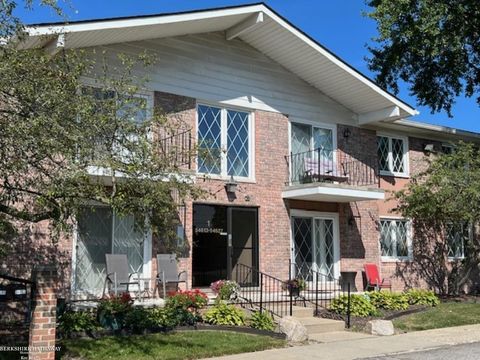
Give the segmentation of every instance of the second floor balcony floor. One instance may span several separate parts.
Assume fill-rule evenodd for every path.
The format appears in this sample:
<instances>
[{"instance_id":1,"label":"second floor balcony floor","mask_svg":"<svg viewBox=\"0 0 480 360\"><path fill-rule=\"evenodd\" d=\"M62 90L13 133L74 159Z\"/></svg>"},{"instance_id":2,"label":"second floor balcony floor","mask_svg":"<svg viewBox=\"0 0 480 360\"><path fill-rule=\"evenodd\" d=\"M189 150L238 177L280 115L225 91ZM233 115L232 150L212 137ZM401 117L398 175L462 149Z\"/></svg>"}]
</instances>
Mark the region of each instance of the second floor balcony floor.
<instances>
[{"instance_id":1,"label":"second floor balcony floor","mask_svg":"<svg viewBox=\"0 0 480 360\"><path fill-rule=\"evenodd\" d=\"M290 154L285 157L289 172L289 178L282 196L288 199L334 202L346 202L368 200L384 200L384 191L380 189L380 178L378 168L378 158L365 156L361 159L340 150L330 150L320 147L315 149Z\"/></svg>"}]
</instances>

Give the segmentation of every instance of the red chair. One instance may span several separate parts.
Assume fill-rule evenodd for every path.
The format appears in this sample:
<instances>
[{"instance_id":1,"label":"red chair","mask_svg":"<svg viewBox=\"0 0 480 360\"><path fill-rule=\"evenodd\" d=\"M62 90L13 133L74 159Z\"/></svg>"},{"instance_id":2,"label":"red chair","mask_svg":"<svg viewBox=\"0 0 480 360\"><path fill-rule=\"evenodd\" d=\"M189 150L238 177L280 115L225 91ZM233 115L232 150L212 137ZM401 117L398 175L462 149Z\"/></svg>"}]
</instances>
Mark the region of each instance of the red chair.
<instances>
[{"instance_id":1,"label":"red chair","mask_svg":"<svg viewBox=\"0 0 480 360\"><path fill-rule=\"evenodd\" d=\"M364 267L367 282L366 287L367 292L369 289L380 290L384 288L388 288L392 292L392 286L390 281L385 279L381 279L377 265L372 263L366 263Z\"/></svg>"}]
</instances>

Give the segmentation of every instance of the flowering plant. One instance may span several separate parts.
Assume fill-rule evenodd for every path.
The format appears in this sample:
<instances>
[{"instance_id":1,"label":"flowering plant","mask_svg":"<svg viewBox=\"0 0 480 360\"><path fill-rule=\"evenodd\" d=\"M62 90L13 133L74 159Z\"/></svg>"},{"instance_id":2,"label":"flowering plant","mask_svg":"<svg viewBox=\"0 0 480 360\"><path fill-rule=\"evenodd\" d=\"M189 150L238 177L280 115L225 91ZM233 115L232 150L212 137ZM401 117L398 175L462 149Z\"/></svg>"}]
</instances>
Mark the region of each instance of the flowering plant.
<instances>
[{"instance_id":1,"label":"flowering plant","mask_svg":"<svg viewBox=\"0 0 480 360\"><path fill-rule=\"evenodd\" d=\"M98 320L102 326L116 330L122 328L124 324L124 319L127 313L128 313L132 310L133 300L128 292L123 293L118 295L111 295L107 298L100 300L97 310L97 316Z\"/></svg>"},{"instance_id":2,"label":"flowering plant","mask_svg":"<svg viewBox=\"0 0 480 360\"><path fill-rule=\"evenodd\" d=\"M203 307L207 305L208 301L207 295L198 289L193 290L189 290L185 291L180 290L175 292L170 292L167 301L166 305L172 308L187 310L194 312Z\"/></svg>"},{"instance_id":3,"label":"flowering plant","mask_svg":"<svg viewBox=\"0 0 480 360\"><path fill-rule=\"evenodd\" d=\"M113 294L104 299L100 299L98 309L106 311L109 313L114 314L127 312L131 309L133 302L131 295L127 292L123 292L123 293L116 295Z\"/></svg>"},{"instance_id":4,"label":"flowering plant","mask_svg":"<svg viewBox=\"0 0 480 360\"><path fill-rule=\"evenodd\" d=\"M233 300L237 298L239 294L240 290L239 284L234 281L228 280L219 280L212 283L210 287L215 294L217 294L220 300Z\"/></svg>"}]
</instances>

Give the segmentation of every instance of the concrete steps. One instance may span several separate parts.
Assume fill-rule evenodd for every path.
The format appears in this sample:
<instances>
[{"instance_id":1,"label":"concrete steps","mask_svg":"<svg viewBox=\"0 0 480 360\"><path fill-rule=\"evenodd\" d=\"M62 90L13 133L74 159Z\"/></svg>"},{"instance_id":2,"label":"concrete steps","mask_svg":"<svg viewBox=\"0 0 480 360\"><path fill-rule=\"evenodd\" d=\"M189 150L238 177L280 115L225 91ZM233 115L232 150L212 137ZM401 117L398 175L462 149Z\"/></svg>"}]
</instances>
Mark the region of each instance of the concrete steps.
<instances>
[{"instance_id":1,"label":"concrete steps","mask_svg":"<svg viewBox=\"0 0 480 360\"><path fill-rule=\"evenodd\" d=\"M297 318L307 329L309 336L316 334L336 332L340 331L344 331L345 327L345 323L342 321L320 318L316 317L311 317Z\"/></svg>"}]
</instances>

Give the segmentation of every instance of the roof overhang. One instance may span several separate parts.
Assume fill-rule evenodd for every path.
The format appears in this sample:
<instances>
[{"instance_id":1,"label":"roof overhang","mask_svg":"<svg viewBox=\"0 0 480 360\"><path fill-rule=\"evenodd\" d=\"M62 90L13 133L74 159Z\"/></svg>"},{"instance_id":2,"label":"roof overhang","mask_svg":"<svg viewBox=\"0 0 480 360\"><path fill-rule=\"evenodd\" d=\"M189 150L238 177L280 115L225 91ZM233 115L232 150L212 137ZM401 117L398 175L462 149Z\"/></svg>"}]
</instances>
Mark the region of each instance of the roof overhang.
<instances>
[{"instance_id":1,"label":"roof overhang","mask_svg":"<svg viewBox=\"0 0 480 360\"><path fill-rule=\"evenodd\" d=\"M149 39L221 31L225 32L227 40L239 39L260 51L320 91L356 114L359 125L384 121L390 121L418 114L415 109L381 88L373 81L352 67L264 4L253 4L226 8L157 15L75 22L31 25L27 29L29 37L18 46L25 48L46 48L52 55L61 49L82 48Z\"/></svg>"},{"instance_id":2,"label":"roof overhang","mask_svg":"<svg viewBox=\"0 0 480 360\"><path fill-rule=\"evenodd\" d=\"M368 188L354 187L345 185L322 183L320 184L313 184L298 186L293 186L289 187L282 192L282 198L287 199L329 202L353 202L360 201L383 200L385 199L385 195L384 191L378 188Z\"/></svg>"},{"instance_id":3,"label":"roof overhang","mask_svg":"<svg viewBox=\"0 0 480 360\"><path fill-rule=\"evenodd\" d=\"M480 143L480 133L473 132L454 128L445 126L426 123L403 119L402 119L387 123L386 122L365 126L375 130L389 130L397 132L402 132L408 134L408 136L413 136L427 139L445 141L464 141Z\"/></svg>"}]
</instances>

